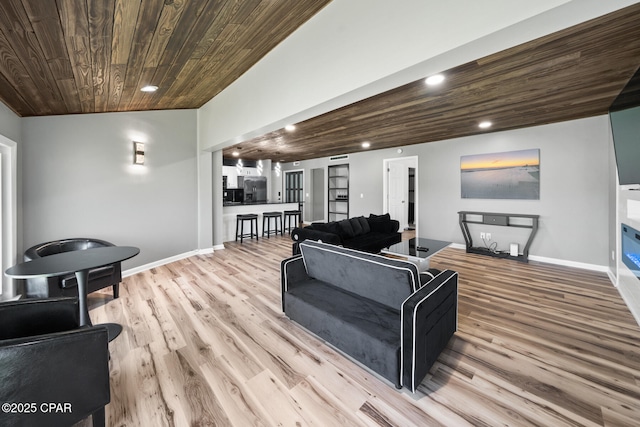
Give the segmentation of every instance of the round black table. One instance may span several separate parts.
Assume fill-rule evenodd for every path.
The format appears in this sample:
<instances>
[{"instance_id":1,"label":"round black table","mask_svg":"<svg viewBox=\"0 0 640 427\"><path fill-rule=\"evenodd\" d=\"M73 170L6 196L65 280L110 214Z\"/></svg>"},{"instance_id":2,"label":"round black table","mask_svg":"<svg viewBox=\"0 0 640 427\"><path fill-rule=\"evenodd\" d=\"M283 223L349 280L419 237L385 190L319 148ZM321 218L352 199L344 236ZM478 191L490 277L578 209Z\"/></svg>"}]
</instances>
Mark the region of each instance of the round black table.
<instances>
[{"instance_id":1,"label":"round black table","mask_svg":"<svg viewBox=\"0 0 640 427\"><path fill-rule=\"evenodd\" d=\"M21 279L44 277L50 277L74 273L77 279L79 308L79 326L91 326L87 305L87 290L88 274L90 270L126 260L136 256L139 252L139 248L126 246L110 246L65 252L47 256L13 266L5 271L5 275L12 278ZM122 330L122 325L113 323L106 324L109 334L109 342L118 336Z\"/></svg>"}]
</instances>

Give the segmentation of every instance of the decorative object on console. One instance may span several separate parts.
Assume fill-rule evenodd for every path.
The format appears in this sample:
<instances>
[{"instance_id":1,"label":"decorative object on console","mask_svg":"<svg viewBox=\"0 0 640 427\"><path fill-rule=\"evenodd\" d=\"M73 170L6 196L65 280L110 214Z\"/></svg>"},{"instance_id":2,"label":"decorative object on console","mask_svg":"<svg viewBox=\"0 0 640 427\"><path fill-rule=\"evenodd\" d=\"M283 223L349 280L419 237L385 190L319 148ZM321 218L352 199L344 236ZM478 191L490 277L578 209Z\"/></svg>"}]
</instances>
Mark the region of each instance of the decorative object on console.
<instances>
[{"instance_id":1,"label":"decorative object on console","mask_svg":"<svg viewBox=\"0 0 640 427\"><path fill-rule=\"evenodd\" d=\"M461 198L490 199L519 199L540 200L540 180L539 176L540 170L539 149L525 150L465 156L461 156Z\"/></svg>"},{"instance_id":2,"label":"decorative object on console","mask_svg":"<svg viewBox=\"0 0 640 427\"><path fill-rule=\"evenodd\" d=\"M405 387L414 392L457 329L458 273L448 270L442 271L432 270L430 274L419 274L417 267L412 263L335 246L319 242L305 241L300 244L301 254L281 262L282 309L289 318L396 385L397 389Z\"/></svg>"}]
</instances>

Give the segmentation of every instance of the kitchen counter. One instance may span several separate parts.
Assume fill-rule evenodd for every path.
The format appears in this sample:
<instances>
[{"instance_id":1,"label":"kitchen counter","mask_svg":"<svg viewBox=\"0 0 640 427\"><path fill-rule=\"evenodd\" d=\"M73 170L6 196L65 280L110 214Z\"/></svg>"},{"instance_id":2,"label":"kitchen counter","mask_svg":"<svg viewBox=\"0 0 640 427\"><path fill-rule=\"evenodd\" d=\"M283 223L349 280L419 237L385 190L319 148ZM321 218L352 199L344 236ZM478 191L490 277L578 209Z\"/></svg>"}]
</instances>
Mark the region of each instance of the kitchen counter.
<instances>
[{"instance_id":1,"label":"kitchen counter","mask_svg":"<svg viewBox=\"0 0 640 427\"><path fill-rule=\"evenodd\" d=\"M236 225L236 214L258 214L258 234L262 239L262 214L266 212L278 211L282 212L286 210L299 210L299 202L289 203L278 201L272 202L227 202L223 203L223 223L224 233L223 242L235 241ZM273 229L273 219L271 226Z\"/></svg>"},{"instance_id":2,"label":"kitchen counter","mask_svg":"<svg viewBox=\"0 0 640 427\"><path fill-rule=\"evenodd\" d=\"M280 201L254 201L252 202L223 202L223 207L234 206L246 206L267 205L271 205L292 204Z\"/></svg>"}]
</instances>

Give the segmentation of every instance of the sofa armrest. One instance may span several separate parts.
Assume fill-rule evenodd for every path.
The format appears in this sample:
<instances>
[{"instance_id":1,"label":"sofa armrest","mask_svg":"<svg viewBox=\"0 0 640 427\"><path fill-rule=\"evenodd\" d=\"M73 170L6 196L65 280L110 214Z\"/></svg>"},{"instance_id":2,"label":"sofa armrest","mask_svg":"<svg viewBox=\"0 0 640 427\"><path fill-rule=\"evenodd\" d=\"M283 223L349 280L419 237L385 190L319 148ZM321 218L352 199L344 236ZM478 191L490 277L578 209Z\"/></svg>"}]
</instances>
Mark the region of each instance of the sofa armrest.
<instances>
[{"instance_id":1,"label":"sofa armrest","mask_svg":"<svg viewBox=\"0 0 640 427\"><path fill-rule=\"evenodd\" d=\"M281 263L281 289L282 309L284 312L284 302L285 294L303 280L309 279L303 260L302 255L298 255L283 260Z\"/></svg>"},{"instance_id":2,"label":"sofa armrest","mask_svg":"<svg viewBox=\"0 0 640 427\"><path fill-rule=\"evenodd\" d=\"M342 240L339 235L333 233L311 229L308 227L301 227L299 228L295 228L291 233L291 237L293 241L300 242L307 240L321 241L325 243L336 244L342 244Z\"/></svg>"},{"instance_id":3,"label":"sofa armrest","mask_svg":"<svg viewBox=\"0 0 640 427\"><path fill-rule=\"evenodd\" d=\"M401 310L401 360L400 375L401 385L406 386L414 392L442 351L457 328L458 277L458 273L450 270L444 270L433 279L420 288L404 301Z\"/></svg>"},{"instance_id":4,"label":"sofa armrest","mask_svg":"<svg viewBox=\"0 0 640 427\"><path fill-rule=\"evenodd\" d=\"M0 304L0 322L3 326L0 330L0 339L8 339L19 337L38 335L69 330L79 326L79 311L77 298L70 298L29 299L7 302Z\"/></svg>"},{"instance_id":5,"label":"sofa armrest","mask_svg":"<svg viewBox=\"0 0 640 427\"><path fill-rule=\"evenodd\" d=\"M383 233L394 233L399 231L400 225L399 221L390 219L385 221L373 220L369 220L369 223L371 231Z\"/></svg>"}]
</instances>

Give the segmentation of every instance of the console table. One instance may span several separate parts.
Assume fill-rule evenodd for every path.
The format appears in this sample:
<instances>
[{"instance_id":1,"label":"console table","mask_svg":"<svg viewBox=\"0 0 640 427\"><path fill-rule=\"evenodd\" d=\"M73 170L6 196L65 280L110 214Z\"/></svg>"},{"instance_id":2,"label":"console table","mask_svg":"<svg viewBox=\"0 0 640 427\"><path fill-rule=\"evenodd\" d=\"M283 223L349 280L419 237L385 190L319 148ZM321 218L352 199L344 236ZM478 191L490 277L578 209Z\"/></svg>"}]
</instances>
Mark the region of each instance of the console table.
<instances>
[{"instance_id":1,"label":"console table","mask_svg":"<svg viewBox=\"0 0 640 427\"><path fill-rule=\"evenodd\" d=\"M467 253L474 253L492 256L496 257L514 259L523 262L528 262L529 249L538 228L538 223L539 215L517 214L495 213L467 211L459 211L459 223L465 240ZM524 248L522 255L512 256L508 253L491 251L487 248L473 246L473 241L467 224L476 224L511 227L524 228L532 229ZM522 218L530 220L530 224L514 223L510 220L514 218ZM467 218L468 215L476 216L480 216L481 220L471 220Z\"/></svg>"}]
</instances>

